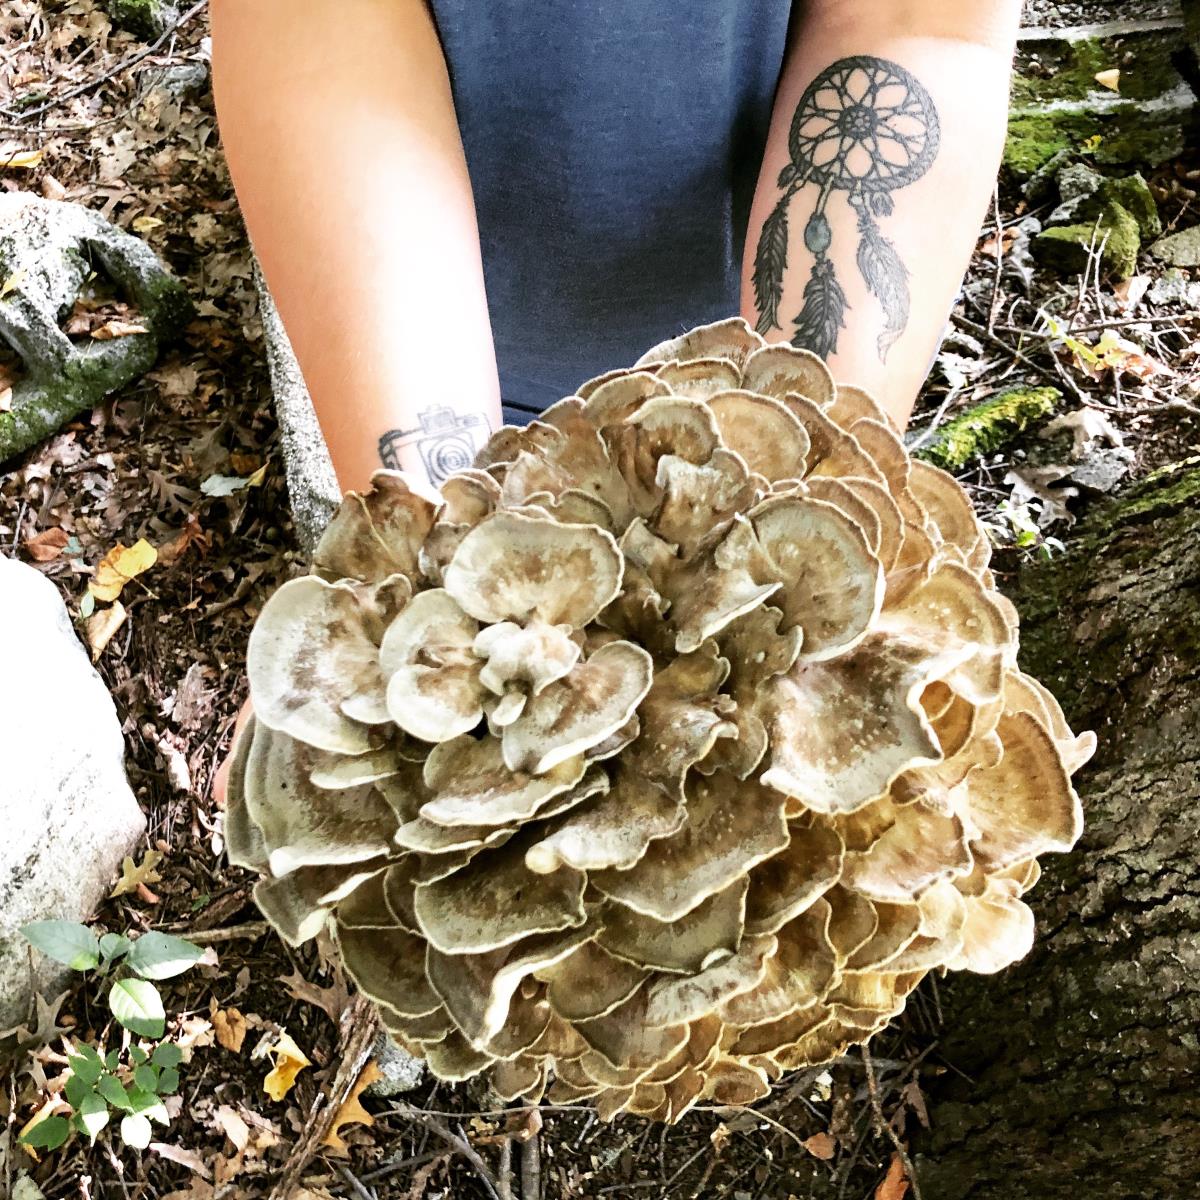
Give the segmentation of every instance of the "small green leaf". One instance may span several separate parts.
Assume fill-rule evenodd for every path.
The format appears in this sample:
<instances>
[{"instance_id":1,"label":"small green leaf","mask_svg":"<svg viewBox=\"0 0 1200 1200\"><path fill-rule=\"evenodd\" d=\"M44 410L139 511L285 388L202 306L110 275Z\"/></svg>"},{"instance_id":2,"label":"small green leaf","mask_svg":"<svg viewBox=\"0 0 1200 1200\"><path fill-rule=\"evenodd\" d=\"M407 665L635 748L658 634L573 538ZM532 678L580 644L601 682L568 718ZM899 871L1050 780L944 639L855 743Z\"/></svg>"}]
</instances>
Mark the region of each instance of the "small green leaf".
<instances>
[{"instance_id":1,"label":"small green leaf","mask_svg":"<svg viewBox=\"0 0 1200 1200\"><path fill-rule=\"evenodd\" d=\"M18 1139L22 1143L36 1149L54 1150L61 1146L67 1139L70 1133L70 1125L68 1120L61 1116L48 1116Z\"/></svg>"},{"instance_id":2,"label":"small green leaf","mask_svg":"<svg viewBox=\"0 0 1200 1200\"><path fill-rule=\"evenodd\" d=\"M113 1049L104 1057L104 1065L110 1071L115 1071L119 1063L119 1049Z\"/></svg>"},{"instance_id":3,"label":"small green leaf","mask_svg":"<svg viewBox=\"0 0 1200 1200\"><path fill-rule=\"evenodd\" d=\"M78 1109L83 1099L87 1096L94 1094L93 1089L94 1080L90 1082L77 1073L72 1073L64 1086L64 1096L74 1109Z\"/></svg>"},{"instance_id":4,"label":"small green leaf","mask_svg":"<svg viewBox=\"0 0 1200 1200\"><path fill-rule=\"evenodd\" d=\"M104 1099L99 1095L93 1093L83 1099L76 1109L76 1122L81 1131L87 1134L93 1144L97 1136L109 1122L109 1114L108 1107Z\"/></svg>"},{"instance_id":5,"label":"small green leaf","mask_svg":"<svg viewBox=\"0 0 1200 1200\"><path fill-rule=\"evenodd\" d=\"M179 1046L171 1042L163 1042L156 1047L150 1060L157 1066L162 1067L177 1067L182 1059L182 1052Z\"/></svg>"},{"instance_id":6,"label":"small green leaf","mask_svg":"<svg viewBox=\"0 0 1200 1200\"><path fill-rule=\"evenodd\" d=\"M96 967L99 962L99 943L94 934L79 922L61 920L49 920L29 923L21 927L22 934L43 954L76 970L86 970Z\"/></svg>"},{"instance_id":7,"label":"small green leaf","mask_svg":"<svg viewBox=\"0 0 1200 1200\"><path fill-rule=\"evenodd\" d=\"M128 1051L130 1060L136 1065L140 1065L144 1063L148 1060L149 1056L145 1049L135 1044L131 1044Z\"/></svg>"},{"instance_id":8,"label":"small green leaf","mask_svg":"<svg viewBox=\"0 0 1200 1200\"><path fill-rule=\"evenodd\" d=\"M123 935L114 933L106 933L99 939L99 945L101 956L105 963L109 963L129 951L133 944L131 940Z\"/></svg>"},{"instance_id":9,"label":"small green leaf","mask_svg":"<svg viewBox=\"0 0 1200 1200\"><path fill-rule=\"evenodd\" d=\"M83 1045L78 1048L79 1054L68 1057L68 1063L73 1073L73 1077L77 1077L90 1087L95 1084L103 1069L103 1063L98 1053L91 1046Z\"/></svg>"},{"instance_id":10,"label":"small green leaf","mask_svg":"<svg viewBox=\"0 0 1200 1200\"><path fill-rule=\"evenodd\" d=\"M204 954L200 948L182 939L156 932L149 932L137 939L126 959L128 966L145 979L164 979L178 975L193 965Z\"/></svg>"},{"instance_id":11,"label":"small green leaf","mask_svg":"<svg viewBox=\"0 0 1200 1200\"><path fill-rule=\"evenodd\" d=\"M113 1075L106 1074L102 1076L97 1085L97 1092L113 1106L125 1111L132 1111L133 1106L126 1090L122 1083Z\"/></svg>"},{"instance_id":12,"label":"small green leaf","mask_svg":"<svg viewBox=\"0 0 1200 1200\"><path fill-rule=\"evenodd\" d=\"M175 1068L164 1068L159 1074L156 1091L161 1095L168 1095L173 1093L177 1090L179 1083L179 1074Z\"/></svg>"},{"instance_id":13,"label":"small green leaf","mask_svg":"<svg viewBox=\"0 0 1200 1200\"><path fill-rule=\"evenodd\" d=\"M149 1119L165 1125L169 1123L169 1115L164 1104L158 1096L151 1093L138 1091L131 1094L131 1105L134 1112L145 1116Z\"/></svg>"},{"instance_id":14,"label":"small green leaf","mask_svg":"<svg viewBox=\"0 0 1200 1200\"><path fill-rule=\"evenodd\" d=\"M123 1118L120 1125L120 1135L125 1145L140 1149L144 1149L148 1146L152 1136L152 1130L149 1120L141 1114L133 1114Z\"/></svg>"},{"instance_id":15,"label":"small green leaf","mask_svg":"<svg viewBox=\"0 0 1200 1200\"><path fill-rule=\"evenodd\" d=\"M86 619L93 615L95 604L95 596L89 591L84 593L80 603L80 617Z\"/></svg>"},{"instance_id":16,"label":"small green leaf","mask_svg":"<svg viewBox=\"0 0 1200 1200\"><path fill-rule=\"evenodd\" d=\"M145 1092L155 1092L158 1080L158 1074L154 1068L148 1065L139 1065L134 1070L133 1079L138 1088Z\"/></svg>"},{"instance_id":17,"label":"small green leaf","mask_svg":"<svg viewBox=\"0 0 1200 1200\"><path fill-rule=\"evenodd\" d=\"M154 1038L161 1037L165 1029L165 1014L161 997L153 984L141 979L123 979L114 984L109 994L109 1004L115 1018L124 1026L139 1035Z\"/></svg>"}]
</instances>

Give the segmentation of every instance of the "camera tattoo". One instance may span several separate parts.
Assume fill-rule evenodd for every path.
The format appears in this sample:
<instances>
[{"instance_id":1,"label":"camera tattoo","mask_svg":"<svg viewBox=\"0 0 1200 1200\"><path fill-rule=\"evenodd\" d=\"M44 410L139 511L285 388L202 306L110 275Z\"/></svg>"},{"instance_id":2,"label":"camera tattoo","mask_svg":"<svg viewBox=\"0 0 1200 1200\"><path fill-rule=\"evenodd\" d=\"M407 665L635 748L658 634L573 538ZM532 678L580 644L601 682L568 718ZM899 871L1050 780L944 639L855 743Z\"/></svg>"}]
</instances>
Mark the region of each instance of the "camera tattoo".
<instances>
[{"instance_id":1,"label":"camera tattoo","mask_svg":"<svg viewBox=\"0 0 1200 1200\"><path fill-rule=\"evenodd\" d=\"M938 113L928 92L910 72L893 62L870 56L852 56L834 62L808 85L799 102L787 138L790 161L782 170L777 183L784 193L762 227L752 275L761 334L780 327L779 311L788 256L788 208L795 195L808 184L820 189L804 230L804 246L815 258L790 341L825 358L836 352L848 304L829 255L833 237L825 211L833 192L842 190L857 216L857 267L867 287L882 307L885 323L876 343L881 362L907 326L910 310L909 273L892 242L884 237L874 219L893 212L892 192L924 176L936 156L941 138Z\"/></svg>"},{"instance_id":2,"label":"camera tattoo","mask_svg":"<svg viewBox=\"0 0 1200 1200\"><path fill-rule=\"evenodd\" d=\"M379 440L379 454L384 467L400 470L400 450L415 444L430 482L439 487L451 474L472 466L477 452L487 440L491 431L487 418L481 413L460 414L447 406L434 406L419 412L420 426L414 429L388 431Z\"/></svg>"}]
</instances>

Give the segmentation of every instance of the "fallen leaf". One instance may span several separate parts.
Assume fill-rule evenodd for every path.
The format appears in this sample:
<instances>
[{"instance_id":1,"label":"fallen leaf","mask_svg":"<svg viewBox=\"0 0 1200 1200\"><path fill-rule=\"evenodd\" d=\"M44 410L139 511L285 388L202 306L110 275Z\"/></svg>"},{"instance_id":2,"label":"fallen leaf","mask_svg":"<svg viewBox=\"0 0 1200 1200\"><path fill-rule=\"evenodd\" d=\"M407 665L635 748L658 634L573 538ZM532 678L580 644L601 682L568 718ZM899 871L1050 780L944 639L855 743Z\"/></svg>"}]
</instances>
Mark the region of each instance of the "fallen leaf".
<instances>
[{"instance_id":1,"label":"fallen leaf","mask_svg":"<svg viewBox=\"0 0 1200 1200\"><path fill-rule=\"evenodd\" d=\"M141 863L136 866L131 856L125 856L122 865L122 876L110 894L110 899L133 892L148 884L161 881L161 876L156 869L163 858L162 852L151 849L144 853Z\"/></svg>"},{"instance_id":2,"label":"fallen leaf","mask_svg":"<svg viewBox=\"0 0 1200 1200\"><path fill-rule=\"evenodd\" d=\"M28 273L28 268L20 268L4 279L0 286L0 299L5 297L18 288Z\"/></svg>"},{"instance_id":3,"label":"fallen leaf","mask_svg":"<svg viewBox=\"0 0 1200 1200\"><path fill-rule=\"evenodd\" d=\"M801 1143L807 1151L816 1158L823 1161L829 1161L834 1157L837 1147L835 1139L827 1132L818 1132Z\"/></svg>"},{"instance_id":4,"label":"fallen leaf","mask_svg":"<svg viewBox=\"0 0 1200 1200\"><path fill-rule=\"evenodd\" d=\"M231 1106L227 1104L221 1104L215 1111L214 1118L217 1125L239 1152L244 1151L249 1143L250 1133L248 1125L239 1113Z\"/></svg>"},{"instance_id":5,"label":"fallen leaf","mask_svg":"<svg viewBox=\"0 0 1200 1200\"><path fill-rule=\"evenodd\" d=\"M1119 281L1114 285L1113 290L1115 296L1122 304L1124 313L1129 313L1137 307L1153 282L1152 277L1148 275L1134 275L1127 279Z\"/></svg>"},{"instance_id":6,"label":"fallen leaf","mask_svg":"<svg viewBox=\"0 0 1200 1200\"><path fill-rule=\"evenodd\" d=\"M1131 341L1121 337L1110 329L1104 331L1095 347L1095 352L1102 364L1118 373L1124 372L1135 376L1143 381L1157 375L1174 375L1172 369L1146 353L1144 349Z\"/></svg>"},{"instance_id":7,"label":"fallen leaf","mask_svg":"<svg viewBox=\"0 0 1200 1200\"><path fill-rule=\"evenodd\" d=\"M113 637L126 621L128 613L118 599L111 606L94 612L85 623L86 636L92 652L93 662L98 659Z\"/></svg>"},{"instance_id":8,"label":"fallen leaf","mask_svg":"<svg viewBox=\"0 0 1200 1200\"><path fill-rule=\"evenodd\" d=\"M142 324L115 319L111 319L91 331L90 336L96 340L112 340L138 334L146 334L150 331Z\"/></svg>"},{"instance_id":9,"label":"fallen leaf","mask_svg":"<svg viewBox=\"0 0 1200 1200\"><path fill-rule=\"evenodd\" d=\"M69 540L69 536L66 531L58 527L54 527L42 531L25 542L25 548L33 560L39 562L47 562L56 559L67 545Z\"/></svg>"},{"instance_id":10,"label":"fallen leaf","mask_svg":"<svg viewBox=\"0 0 1200 1200\"><path fill-rule=\"evenodd\" d=\"M118 543L108 552L97 566L94 577L88 582L88 589L96 600L106 602L116 600L126 583L152 566L157 560L157 550L143 537L130 548Z\"/></svg>"},{"instance_id":11,"label":"fallen leaf","mask_svg":"<svg viewBox=\"0 0 1200 1200\"><path fill-rule=\"evenodd\" d=\"M343 1126L351 1124L374 1125L374 1118L361 1104L359 1098L363 1090L373 1082L383 1077L382 1073L373 1059L368 1060L346 1098L339 1107L323 1143L335 1155L348 1156L349 1148L340 1135L340 1131Z\"/></svg>"},{"instance_id":12,"label":"fallen leaf","mask_svg":"<svg viewBox=\"0 0 1200 1200\"><path fill-rule=\"evenodd\" d=\"M40 149L33 150L22 148L11 142L0 145L0 168L24 169L28 170L38 167L44 156L44 150Z\"/></svg>"},{"instance_id":13,"label":"fallen leaf","mask_svg":"<svg viewBox=\"0 0 1200 1200\"><path fill-rule=\"evenodd\" d=\"M1111 91L1119 91L1119 84L1121 72L1118 68L1111 68L1096 73L1094 76L1095 81Z\"/></svg>"},{"instance_id":14,"label":"fallen leaf","mask_svg":"<svg viewBox=\"0 0 1200 1200\"><path fill-rule=\"evenodd\" d=\"M204 495L216 498L225 497L245 488L261 486L266 473L266 463L251 475L244 477L215 474L208 477L201 484L201 491Z\"/></svg>"},{"instance_id":15,"label":"fallen leaf","mask_svg":"<svg viewBox=\"0 0 1200 1200\"><path fill-rule=\"evenodd\" d=\"M273 1099L277 1101L282 1100L291 1089L299 1072L312 1064L288 1033L281 1033L273 1046L267 1048L266 1053L272 1057L274 1066L265 1078L263 1084L263 1090Z\"/></svg>"},{"instance_id":16,"label":"fallen leaf","mask_svg":"<svg viewBox=\"0 0 1200 1200\"><path fill-rule=\"evenodd\" d=\"M714 1150L714 1155L719 1156L724 1150L730 1139L730 1131L725 1123L721 1122L713 1130L710 1135L710 1141Z\"/></svg>"},{"instance_id":17,"label":"fallen leaf","mask_svg":"<svg viewBox=\"0 0 1200 1200\"><path fill-rule=\"evenodd\" d=\"M329 987L321 987L305 979L297 967L288 977L279 977L279 982L283 983L289 994L296 999L319 1008L329 1016L330 1020L337 1024L349 1000L349 991L342 978Z\"/></svg>"},{"instance_id":18,"label":"fallen leaf","mask_svg":"<svg viewBox=\"0 0 1200 1200\"><path fill-rule=\"evenodd\" d=\"M898 1153L894 1153L889 1166L888 1172L876 1189L874 1195L874 1200L903 1200L909 1189L909 1181L906 1175L903 1163Z\"/></svg>"},{"instance_id":19,"label":"fallen leaf","mask_svg":"<svg viewBox=\"0 0 1200 1200\"><path fill-rule=\"evenodd\" d=\"M1110 446L1118 447L1124 445L1124 436L1111 422L1105 414L1095 409L1084 407L1056 418L1043 428L1042 436L1064 431L1071 433L1073 440L1071 455L1075 459L1079 459L1088 451L1094 442L1101 441Z\"/></svg>"},{"instance_id":20,"label":"fallen leaf","mask_svg":"<svg viewBox=\"0 0 1200 1200\"><path fill-rule=\"evenodd\" d=\"M210 1168L206 1165L197 1152L169 1144L151 1141L148 1147L162 1158L186 1167L204 1179L211 1179L212 1175Z\"/></svg>"},{"instance_id":21,"label":"fallen leaf","mask_svg":"<svg viewBox=\"0 0 1200 1200\"><path fill-rule=\"evenodd\" d=\"M174 565L190 546L194 544L202 557L211 546L211 536L204 531L199 519L195 513L188 513L183 529L172 539L159 547L159 562L166 566Z\"/></svg>"},{"instance_id":22,"label":"fallen leaf","mask_svg":"<svg viewBox=\"0 0 1200 1200\"><path fill-rule=\"evenodd\" d=\"M1040 528L1061 520L1071 525L1075 519L1064 502L1079 495L1077 487L1066 486L1052 490L1049 485L1068 476L1074 468L1070 465L1058 464L1050 464L1040 467L1014 468L1007 472L1004 482L1012 487L1011 499L1018 504L1031 498L1039 501L1043 507L1037 523Z\"/></svg>"},{"instance_id":23,"label":"fallen leaf","mask_svg":"<svg viewBox=\"0 0 1200 1200\"><path fill-rule=\"evenodd\" d=\"M902 1100L915 1114L921 1125L926 1129L930 1129L930 1122L923 1092L917 1079L912 1079L902 1087L900 1094Z\"/></svg>"},{"instance_id":24,"label":"fallen leaf","mask_svg":"<svg viewBox=\"0 0 1200 1200\"><path fill-rule=\"evenodd\" d=\"M154 229L162 226L164 222L158 218L146 215L135 217L131 223L134 231L140 234L146 234Z\"/></svg>"},{"instance_id":25,"label":"fallen leaf","mask_svg":"<svg viewBox=\"0 0 1200 1200\"><path fill-rule=\"evenodd\" d=\"M235 1006L222 1010L217 1010L213 1015L213 1026L218 1043L224 1048L234 1053L240 1053L248 1028L248 1024L243 1014Z\"/></svg>"}]
</instances>

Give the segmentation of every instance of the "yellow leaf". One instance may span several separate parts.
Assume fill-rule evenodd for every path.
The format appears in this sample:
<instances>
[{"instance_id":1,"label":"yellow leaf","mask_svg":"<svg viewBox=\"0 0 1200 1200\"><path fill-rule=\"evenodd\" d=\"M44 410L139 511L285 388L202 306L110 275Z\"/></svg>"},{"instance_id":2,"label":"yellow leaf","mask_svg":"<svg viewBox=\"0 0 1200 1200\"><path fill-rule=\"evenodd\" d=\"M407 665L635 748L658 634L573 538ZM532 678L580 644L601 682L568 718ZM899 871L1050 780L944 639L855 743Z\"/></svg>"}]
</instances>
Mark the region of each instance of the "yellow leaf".
<instances>
[{"instance_id":1,"label":"yellow leaf","mask_svg":"<svg viewBox=\"0 0 1200 1200\"><path fill-rule=\"evenodd\" d=\"M22 149L11 144L0 148L0 167L9 168L30 169L37 168L44 156L44 149L32 150Z\"/></svg>"},{"instance_id":2,"label":"yellow leaf","mask_svg":"<svg viewBox=\"0 0 1200 1200\"><path fill-rule=\"evenodd\" d=\"M257 487L261 486L264 480L267 469L267 464L265 463L246 479L246 487Z\"/></svg>"},{"instance_id":3,"label":"yellow leaf","mask_svg":"<svg viewBox=\"0 0 1200 1200\"><path fill-rule=\"evenodd\" d=\"M1104 87L1114 91L1119 91L1120 70L1117 68L1110 68L1097 73L1094 76L1095 81Z\"/></svg>"},{"instance_id":4,"label":"yellow leaf","mask_svg":"<svg viewBox=\"0 0 1200 1200\"><path fill-rule=\"evenodd\" d=\"M117 599L110 607L98 610L86 621L85 630L89 646L92 652L93 661L97 660L118 630L122 627L127 618L127 610Z\"/></svg>"},{"instance_id":5,"label":"yellow leaf","mask_svg":"<svg viewBox=\"0 0 1200 1200\"><path fill-rule=\"evenodd\" d=\"M94 577L89 581L88 589L96 600L107 602L116 600L125 584L131 579L145 571L157 561L157 550L143 537L130 548L119 543L108 552L97 566Z\"/></svg>"},{"instance_id":6,"label":"yellow leaf","mask_svg":"<svg viewBox=\"0 0 1200 1200\"><path fill-rule=\"evenodd\" d=\"M132 224L133 230L140 234L145 234L163 225L163 221L158 218L146 215L142 215L133 219Z\"/></svg>"},{"instance_id":7,"label":"yellow leaf","mask_svg":"<svg viewBox=\"0 0 1200 1200\"><path fill-rule=\"evenodd\" d=\"M363 1090L376 1080L382 1078L382 1073L373 1060L369 1060L365 1065L350 1092L337 1111L330 1128L323 1142L336 1155L348 1155L348 1146L340 1136L339 1132L342 1126L350 1124L374 1125L374 1118L361 1104L359 1098Z\"/></svg>"},{"instance_id":8,"label":"yellow leaf","mask_svg":"<svg viewBox=\"0 0 1200 1200\"><path fill-rule=\"evenodd\" d=\"M0 298L3 298L15 290L21 283L28 273L28 268L21 268L6 278L0 286Z\"/></svg>"},{"instance_id":9,"label":"yellow leaf","mask_svg":"<svg viewBox=\"0 0 1200 1200\"><path fill-rule=\"evenodd\" d=\"M263 1089L274 1101L282 1100L291 1089L299 1072L312 1064L287 1033L281 1033L275 1045L268 1048L267 1053L273 1057L274 1067L264 1080Z\"/></svg>"},{"instance_id":10,"label":"yellow leaf","mask_svg":"<svg viewBox=\"0 0 1200 1200\"><path fill-rule=\"evenodd\" d=\"M125 857L122 864L122 876L110 894L110 899L136 891L139 886L161 881L161 874L155 869L164 857L158 850L146 850L140 865L135 865L133 858L129 856Z\"/></svg>"}]
</instances>

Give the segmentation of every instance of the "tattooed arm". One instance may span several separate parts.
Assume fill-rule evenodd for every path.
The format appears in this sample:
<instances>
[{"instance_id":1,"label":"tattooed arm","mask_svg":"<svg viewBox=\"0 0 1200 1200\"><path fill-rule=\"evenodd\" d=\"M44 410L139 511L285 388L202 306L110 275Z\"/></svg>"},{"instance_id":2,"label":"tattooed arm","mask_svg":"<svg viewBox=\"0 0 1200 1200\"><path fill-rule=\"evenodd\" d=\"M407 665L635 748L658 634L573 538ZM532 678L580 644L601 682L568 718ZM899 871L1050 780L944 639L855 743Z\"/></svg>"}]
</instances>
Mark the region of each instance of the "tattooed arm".
<instances>
[{"instance_id":1,"label":"tattooed arm","mask_svg":"<svg viewBox=\"0 0 1200 1200\"><path fill-rule=\"evenodd\" d=\"M380 464L424 472L435 483L468 462L499 418L499 390L485 296L473 202L442 52L423 0L303 0L213 0L214 76L222 136L246 222L300 362L343 488L362 488Z\"/></svg>"},{"instance_id":2,"label":"tattooed arm","mask_svg":"<svg viewBox=\"0 0 1200 1200\"><path fill-rule=\"evenodd\" d=\"M824 356L838 381L858 384L875 394L901 426L906 420L941 336L991 195L1004 134L1009 73L1020 0L987 0L961 5L932 0L810 0L796 26L782 73L760 179L749 224L742 284L743 314L770 340L787 340Z\"/></svg>"}]
</instances>

